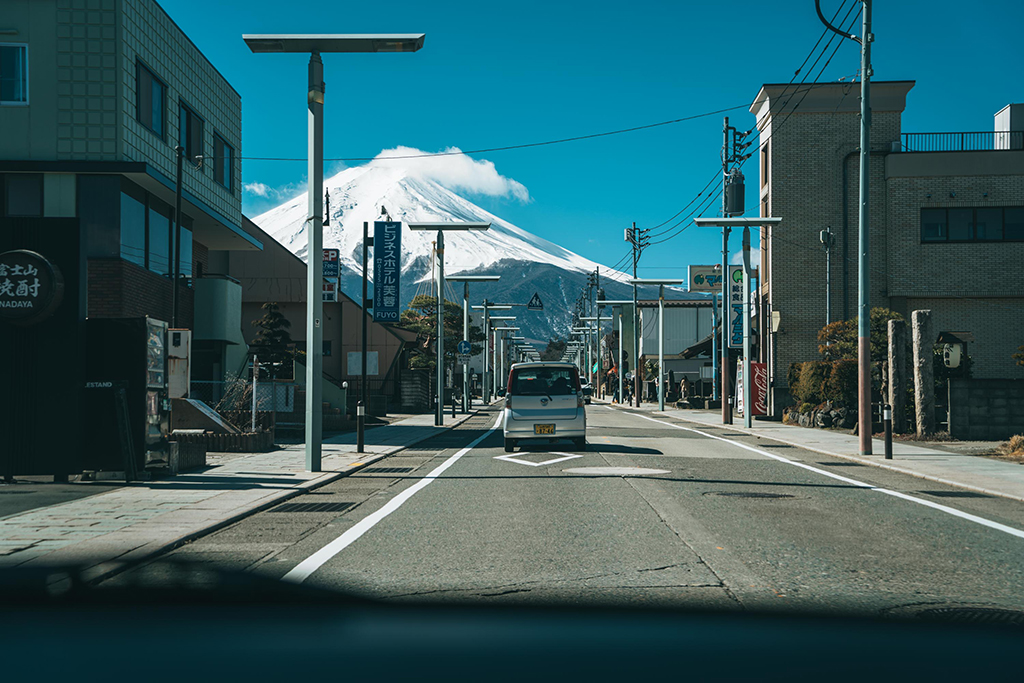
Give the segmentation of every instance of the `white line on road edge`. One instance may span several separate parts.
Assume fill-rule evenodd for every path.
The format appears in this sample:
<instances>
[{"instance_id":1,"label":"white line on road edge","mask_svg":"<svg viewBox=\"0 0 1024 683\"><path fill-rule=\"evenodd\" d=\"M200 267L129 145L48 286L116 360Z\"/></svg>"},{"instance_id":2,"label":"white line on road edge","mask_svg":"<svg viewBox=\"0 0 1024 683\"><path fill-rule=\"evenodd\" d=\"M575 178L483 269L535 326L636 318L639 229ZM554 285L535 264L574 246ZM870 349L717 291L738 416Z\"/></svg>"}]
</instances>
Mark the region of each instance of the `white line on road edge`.
<instances>
[{"instance_id":1,"label":"white line on road edge","mask_svg":"<svg viewBox=\"0 0 1024 683\"><path fill-rule=\"evenodd\" d=\"M501 420L500 415L491 428L464 448L454 454L419 481L405 490L378 510L361 520L337 538L300 563L286 574L282 580L301 583L324 564L359 538L381 521L399 508L414 495L429 484L459 459L479 444L499 427Z\"/></svg>"},{"instance_id":2,"label":"white line on road edge","mask_svg":"<svg viewBox=\"0 0 1024 683\"><path fill-rule=\"evenodd\" d=\"M1024 531L943 505L895 491L875 486L839 475L802 463L741 443L695 429L631 413L637 417L660 424L695 433L713 439L725 442L730 444L765 456L778 461L808 470L842 482L916 503L1020 538L1024 538Z\"/></svg>"}]
</instances>

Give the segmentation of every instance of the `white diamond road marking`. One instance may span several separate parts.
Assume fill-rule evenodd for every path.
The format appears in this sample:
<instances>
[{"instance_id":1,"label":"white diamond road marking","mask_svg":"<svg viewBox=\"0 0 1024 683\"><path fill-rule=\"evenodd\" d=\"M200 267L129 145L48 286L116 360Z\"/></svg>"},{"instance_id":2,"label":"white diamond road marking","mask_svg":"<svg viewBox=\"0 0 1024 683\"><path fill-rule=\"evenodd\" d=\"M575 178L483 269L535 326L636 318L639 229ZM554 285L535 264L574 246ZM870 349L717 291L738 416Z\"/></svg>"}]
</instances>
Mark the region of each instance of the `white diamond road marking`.
<instances>
[{"instance_id":1,"label":"white diamond road marking","mask_svg":"<svg viewBox=\"0 0 1024 683\"><path fill-rule=\"evenodd\" d=\"M562 457L536 463L530 461L518 459L511 455L507 455L495 456L494 459L536 467L554 464L568 460L583 457L582 455L557 452L551 452L552 455L561 455Z\"/></svg>"}]
</instances>

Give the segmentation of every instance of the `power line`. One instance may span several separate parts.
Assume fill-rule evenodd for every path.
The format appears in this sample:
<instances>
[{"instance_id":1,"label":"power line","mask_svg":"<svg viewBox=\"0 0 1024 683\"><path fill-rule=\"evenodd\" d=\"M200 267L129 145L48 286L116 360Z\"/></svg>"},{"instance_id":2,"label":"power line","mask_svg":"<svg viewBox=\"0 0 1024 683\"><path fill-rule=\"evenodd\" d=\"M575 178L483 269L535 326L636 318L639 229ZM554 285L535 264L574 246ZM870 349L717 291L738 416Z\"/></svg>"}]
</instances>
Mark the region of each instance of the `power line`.
<instances>
[{"instance_id":1,"label":"power line","mask_svg":"<svg viewBox=\"0 0 1024 683\"><path fill-rule=\"evenodd\" d=\"M645 130L680 123L748 107L750 105L742 104L680 118L605 132L577 136L545 141L463 151L454 151L382 157L367 157L325 158L324 161L339 162L364 162L377 160L382 161L479 154L538 147L598 138ZM241 159L255 161L307 161L308 157L296 158L274 157L240 157Z\"/></svg>"}]
</instances>

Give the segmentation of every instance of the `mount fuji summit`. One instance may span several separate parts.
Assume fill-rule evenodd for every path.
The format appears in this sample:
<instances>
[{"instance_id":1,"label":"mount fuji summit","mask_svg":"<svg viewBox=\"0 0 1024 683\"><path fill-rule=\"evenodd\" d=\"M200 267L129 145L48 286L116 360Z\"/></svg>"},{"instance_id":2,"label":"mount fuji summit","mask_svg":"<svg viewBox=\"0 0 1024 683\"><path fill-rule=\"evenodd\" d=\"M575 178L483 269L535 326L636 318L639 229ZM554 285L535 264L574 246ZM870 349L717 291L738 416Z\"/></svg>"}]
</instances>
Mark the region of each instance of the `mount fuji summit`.
<instances>
[{"instance_id":1,"label":"mount fuji summit","mask_svg":"<svg viewBox=\"0 0 1024 683\"><path fill-rule=\"evenodd\" d=\"M527 311L525 307L513 309L521 334L531 340L542 341L566 334L576 299L590 272L600 267L601 283L609 299L631 297L627 274L613 271L549 241L536 236L488 212L427 175L416 171L414 166L378 161L344 170L324 182L330 200L329 225L324 227L323 248L338 248L340 255L340 289L357 301L360 297L362 265L362 229L364 221L377 221L384 206L393 220L403 222L401 296L403 309L416 293L430 293L431 257L436 231L408 231L408 222L490 221L491 229L480 232L449 231L445 235L445 274L500 274L501 281L470 284L470 305L479 305L485 297L495 303L525 303L538 292L544 304L544 311ZM255 223L300 258L307 261L307 196L303 194L254 218ZM452 282L446 291L446 299L462 303L462 285Z\"/></svg>"}]
</instances>

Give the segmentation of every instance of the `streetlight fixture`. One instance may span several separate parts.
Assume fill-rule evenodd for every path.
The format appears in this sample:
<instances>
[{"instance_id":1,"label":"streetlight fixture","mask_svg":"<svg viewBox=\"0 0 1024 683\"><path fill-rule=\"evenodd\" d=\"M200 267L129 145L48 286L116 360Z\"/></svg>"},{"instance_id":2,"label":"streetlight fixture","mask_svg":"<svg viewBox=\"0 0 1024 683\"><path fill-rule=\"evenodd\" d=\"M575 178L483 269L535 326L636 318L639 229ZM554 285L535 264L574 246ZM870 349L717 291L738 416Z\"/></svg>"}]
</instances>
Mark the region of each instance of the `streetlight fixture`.
<instances>
[{"instance_id":1,"label":"streetlight fixture","mask_svg":"<svg viewBox=\"0 0 1024 683\"><path fill-rule=\"evenodd\" d=\"M490 331L488 319L489 311L498 310L500 311L511 310L512 306L503 304L495 304L484 299L483 304L479 306L472 306L471 309L483 311L483 328L485 336L482 376L482 397L484 404L489 404L491 393L491 382L488 381L489 365Z\"/></svg>"},{"instance_id":2,"label":"streetlight fixture","mask_svg":"<svg viewBox=\"0 0 1024 683\"><path fill-rule=\"evenodd\" d=\"M435 415L435 426L443 426L444 422L443 408L444 388L444 366L443 362L444 342L444 231L481 231L488 230L491 224L487 222L412 222L408 224L409 230L420 231L436 230L437 278L438 293L437 308L437 357L436 361L437 395L437 403Z\"/></svg>"},{"instance_id":3,"label":"streetlight fixture","mask_svg":"<svg viewBox=\"0 0 1024 683\"><path fill-rule=\"evenodd\" d=\"M645 285L657 285L659 288L659 316L658 320L659 336L658 390L659 404L659 410L664 411L664 338L664 286L682 285L684 280L657 279L641 278L635 278L630 280L630 284Z\"/></svg>"},{"instance_id":4,"label":"streetlight fixture","mask_svg":"<svg viewBox=\"0 0 1024 683\"><path fill-rule=\"evenodd\" d=\"M307 471L320 472L322 464L322 324L323 314L322 273L323 171L323 109L325 88L321 53L416 52L424 46L425 34L250 34L241 36L253 53L309 53L308 76L308 208L306 341L305 462Z\"/></svg>"},{"instance_id":5,"label":"streetlight fixture","mask_svg":"<svg viewBox=\"0 0 1024 683\"><path fill-rule=\"evenodd\" d=\"M744 426L751 429L753 407L751 401L752 396L750 323L751 305L750 227L754 227L778 225L783 219L779 217L700 217L693 220L698 227L721 227L727 230L736 227L743 227L742 253L743 257L743 291L742 314L743 336L743 374ZM729 404L729 369L728 357L729 347L728 332L730 316L727 312L732 304L729 295L730 279L728 267L723 264L722 283L723 288L722 297L723 304L722 311L722 388L723 424L732 424L731 408Z\"/></svg>"},{"instance_id":6,"label":"streetlight fixture","mask_svg":"<svg viewBox=\"0 0 1024 683\"><path fill-rule=\"evenodd\" d=\"M458 275L446 277L447 282L460 282L464 283L463 310L464 314L463 327L463 339L469 343L469 283L474 282L491 282L500 280L500 275ZM467 362L463 366L463 412L468 414L471 402L469 390L469 366ZM485 344L485 359L486 357L486 342Z\"/></svg>"}]
</instances>

